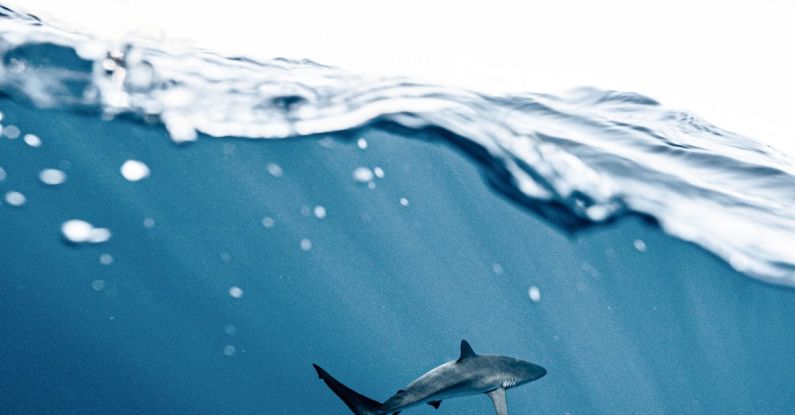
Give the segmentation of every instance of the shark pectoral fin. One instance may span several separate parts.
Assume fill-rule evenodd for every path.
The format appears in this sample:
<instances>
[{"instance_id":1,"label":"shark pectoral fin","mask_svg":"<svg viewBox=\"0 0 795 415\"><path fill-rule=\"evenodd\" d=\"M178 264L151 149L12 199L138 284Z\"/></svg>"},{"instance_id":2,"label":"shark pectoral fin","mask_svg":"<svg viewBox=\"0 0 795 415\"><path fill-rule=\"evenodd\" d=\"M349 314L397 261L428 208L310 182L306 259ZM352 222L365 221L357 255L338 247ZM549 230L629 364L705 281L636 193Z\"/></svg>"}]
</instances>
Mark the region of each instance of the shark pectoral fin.
<instances>
[{"instance_id":1,"label":"shark pectoral fin","mask_svg":"<svg viewBox=\"0 0 795 415\"><path fill-rule=\"evenodd\" d=\"M431 401L427 403L432 406L436 409L438 409L441 403L441 400L436 400L438 401Z\"/></svg>"},{"instance_id":2,"label":"shark pectoral fin","mask_svg":"<svg viewBox=\"0 0 795 415\"><path fill-rule=\"evenodd\" d=\"M506 400L505 389L499 388L487 393L487 394L491 399L493 403L497 415L508 415L507 403Z\"/></svg>"}]
</instances>

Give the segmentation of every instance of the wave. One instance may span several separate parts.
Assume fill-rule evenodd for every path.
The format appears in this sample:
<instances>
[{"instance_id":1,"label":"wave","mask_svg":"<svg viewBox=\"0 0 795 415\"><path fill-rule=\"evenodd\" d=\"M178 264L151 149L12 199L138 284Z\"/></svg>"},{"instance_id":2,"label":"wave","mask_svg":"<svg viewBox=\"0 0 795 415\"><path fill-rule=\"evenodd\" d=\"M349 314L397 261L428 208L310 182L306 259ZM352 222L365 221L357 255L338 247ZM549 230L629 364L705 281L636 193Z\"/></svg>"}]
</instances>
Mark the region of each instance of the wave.
<instances>
[{"instance_id":1,"label":"wave","mask_svg":"<svg viewBox=\"0 0 795 415\"><path fill-rule=\"evenodd\" d=\"M141 39L113 45L45 24L35 17L0 6L0 94L44 108L56 107L106 117L129 116L164 125L174 142L194 141L200 136L282 139L333 132L352 132L369 125L412 130L419 137L442 137L470 154L479 163L490 183L507 195L569 231L606 223L631 213L652 217L666 233L695 243L718 255L740 272L770 283L795 287L795 187L795 167L791 160L772 148L747 137L725 131L687 112L667 108L650 98L633 93L581 88L562 95L526 93L497 96L418 82L405 78L368 78L307 60L276 59L263 62L242 57L225 57L201 50L173 50Z\"/></svg>"}]
</instances>

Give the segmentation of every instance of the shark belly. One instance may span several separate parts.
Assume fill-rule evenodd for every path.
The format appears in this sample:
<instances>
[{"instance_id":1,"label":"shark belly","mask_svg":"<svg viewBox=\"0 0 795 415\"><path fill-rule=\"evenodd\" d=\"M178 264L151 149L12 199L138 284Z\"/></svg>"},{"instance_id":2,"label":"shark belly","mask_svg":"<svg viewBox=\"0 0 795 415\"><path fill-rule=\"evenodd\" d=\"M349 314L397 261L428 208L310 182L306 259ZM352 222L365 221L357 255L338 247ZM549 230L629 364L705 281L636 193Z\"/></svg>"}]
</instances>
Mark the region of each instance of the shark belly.
<instances>
[{"instance_id":1,"label":"shark belly","mask_svg":"<svg viewBox=\"0 0 795 415\"><path fill-rule=\"evenodd\" d=\"M408 385L384 403L392 411L397 411L432 402L442 401L447 399L489 392L500 386L488 376L484 378L478 371L473 371L457 362L451 361L440 366L428 372Z\"/></svg>"}]
</instances>

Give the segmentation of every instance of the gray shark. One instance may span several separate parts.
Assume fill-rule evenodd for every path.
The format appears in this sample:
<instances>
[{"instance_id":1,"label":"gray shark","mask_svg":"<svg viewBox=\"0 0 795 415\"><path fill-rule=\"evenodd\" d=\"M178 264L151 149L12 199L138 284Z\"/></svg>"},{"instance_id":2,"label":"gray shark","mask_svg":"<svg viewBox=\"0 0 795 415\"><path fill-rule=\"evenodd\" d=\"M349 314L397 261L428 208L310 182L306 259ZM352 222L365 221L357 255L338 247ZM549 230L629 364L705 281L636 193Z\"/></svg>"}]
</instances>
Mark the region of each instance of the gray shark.
<instances>
[{"instance_id":1,"label":"gray shark","mask_svg":"<svg viewBox=\"0 0 795 415\"><path fill-rule=\"evenodd\" d=\"M452 398L483 393L487 394L493 402L497 415L508 415L505 390L539 379L547 373L543 367L512 357L488 355L477 355L466 340L462 340L459 360L447 362L425 373L382 403L378 402L358 393L339 382L318 365L313 365L319 376L346 405L357 415L369 415L396 414L405 409L426 403L438 409L442 400Z\"/></svg>"}]
</instances>

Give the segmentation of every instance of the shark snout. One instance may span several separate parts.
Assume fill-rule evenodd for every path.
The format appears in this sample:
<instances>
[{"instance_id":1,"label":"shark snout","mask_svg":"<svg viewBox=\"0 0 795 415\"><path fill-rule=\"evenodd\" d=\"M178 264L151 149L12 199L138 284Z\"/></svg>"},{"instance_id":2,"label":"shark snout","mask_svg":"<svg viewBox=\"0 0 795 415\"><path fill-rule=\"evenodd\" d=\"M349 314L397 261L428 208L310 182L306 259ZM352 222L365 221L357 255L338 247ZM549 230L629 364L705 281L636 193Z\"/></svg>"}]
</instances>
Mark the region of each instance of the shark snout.
<instances>
[{"instance_id":1,"label":"shark snout","mask_svg":"<svg viewBox=\"0 0 795 415\"><path fill-rule=\"evenodd\" d=\"M547 370L541 366L531 363L527 362L523 362L522 368L523 376L522 376L524 383L531 382L539 379L543 377L547 374Z\"/></svg>"},{"instance_id":2,"label":"shark snout","mask_svg":"<svg viewBox=\"0 0 795 415\"><path fill-rule=\"evenodd\" d=\"M534 367L535 371L535 376L533 380L535 380L539 379L543 377L547 374L547 370L544 368L538 365L530 364Z\"/></svg>"}]
</instances>

